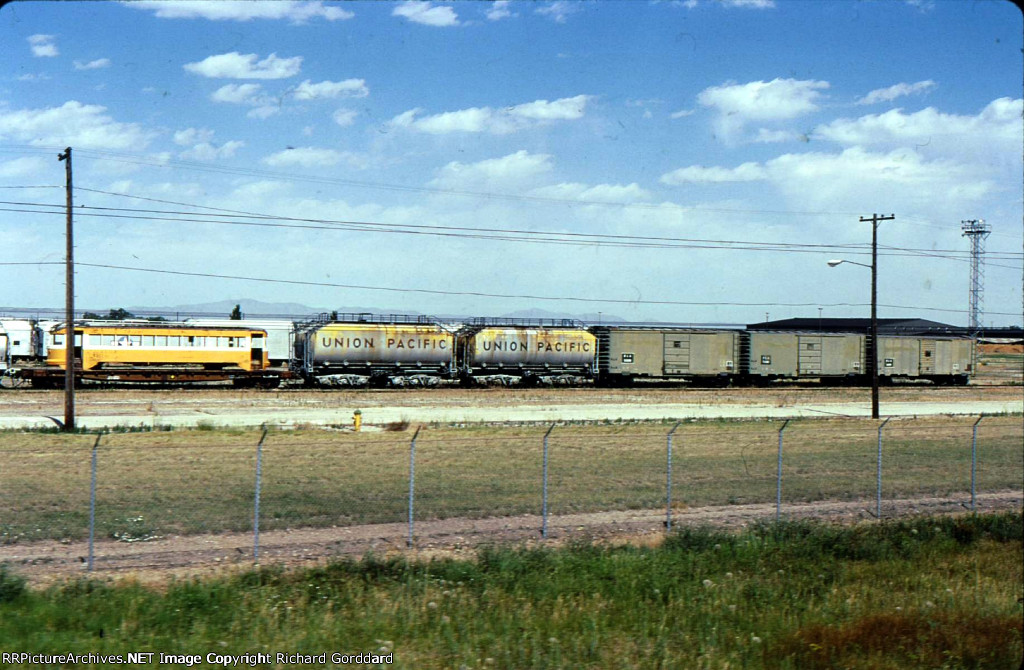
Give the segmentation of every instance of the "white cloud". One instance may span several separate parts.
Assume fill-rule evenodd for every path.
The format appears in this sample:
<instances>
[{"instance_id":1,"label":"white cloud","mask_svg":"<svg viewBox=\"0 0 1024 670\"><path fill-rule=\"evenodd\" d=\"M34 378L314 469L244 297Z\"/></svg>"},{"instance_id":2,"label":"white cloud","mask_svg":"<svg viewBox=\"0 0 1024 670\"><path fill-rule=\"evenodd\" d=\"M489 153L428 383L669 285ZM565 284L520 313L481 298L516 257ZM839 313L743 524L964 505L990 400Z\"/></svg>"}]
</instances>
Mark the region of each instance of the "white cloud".
<instances>
[{"instance_id":1,"label":"white cloud","mask_svg":"<svg viewBox=\"0 0 1024 670\"><path fill-rule=\"evenodd\" d=\"M561 183L536 189L530 192L530 196L563 200L577 200L585 203L589 202L598 203L630 203L648 201L651 197L651 193L634 182L628 185L612 184L601 184L593 186L579 183Z\"/></svg>"},{"instance_id":2,"label":"white cloud","mask_svg":"<svg viewBox=\"0 0 1024 670\"><path fill-rule=\"evenodd\" d=\"M59 51L54 41L56 36L44 34L36 34L27 38L33 55L37 57L55 57L59 55Z\"/></svg>"},{"instance_id":3,"label":"white cloud","mask_svg":"<svg viewBox=\"0 0 1024 670\"><path fill-rule=\"evenodd\" d=\"M1000 98L989 103L977 116L966 116L942 113L931 107L906 115L902 109L896 109L877 115L869 115L854 119L841 119L815 128L813 136L846 145L858 145L887 143L929 145L934 141L944 139L953 147L991 143L1019 149L1022 129L1021 118L1024 111L1024 99Z\"/></svg>"},{"instance_id":4,"label":"white cloud","mask_svg":"<svg viewBox=\"0 0 1024 670\"><path fill-rule=\"evenodd\" d=\"M684 117L692 116L695 112L695 110L679 110L681 111L674 112L670 114L670 118L673 119L686 118Z\"/></svg>"},{"instance_id":5,"label":"white cloud","mask_svg":"<svg viewBox=\"0 0 1024 670\"><path fill-rule=\"evenodd\" d=\"M137 9L154 11L158 18L186 19L199 18L214 20L249 21L255 19L277 20L284 19L296 24L301 24L318 17L331 21L349 19L353 17L353 13L335 6L325 6L321 1L309 2L300 2L292 0L280 0L261 2L245 2L237 0L216 1L206 0L199 2L192 0L138 0L122 4Z\"/></svg>"},{"instance_id":6,"label":"white cloud","mask_svg":"<svg viewBox=\"0 0 1024 670\"><path fill-rule=\"evenodd\" d=\"M513 154L469 164L452 161L437 171L437 176L427 184L432 187L459 190L490 189L507 192L519 189L532 182L539 176L552 171L551 156L546 154L531 154L523 149Z\"/></svg>"},{"instance_id":7,"label":"white cloud","mask_svg":"<svg viewBox=\"0 0 1024 670\"><path fill-rule=\"evenodd\" d=\"M780 192L787 202L809 210L847 211L869 210L934 212L936 216L945 216L950 210L985 201L998 188L989 168L947 159L928 160L909 148L886 152L873 152L860 147L851 147L839 153L816 152L788 153L762 163L748 162L734 168L690 166L662 175L660 182L672 186L695 184L763 183ZM766 187L758 184L757 189L763 191Z\"/></svg>"},{"instance_id":8,"label":"white cloud","mask_svg":"<svg viewBox=\"0 0 1024 670\"><path fill-rule=\"evenodd\" d=\"M358 114L358 112L354 110L345 108L339 108L333 113L332 118L336 124L343 127L352 126Z\"/></svg>"},{"instance_id":9,"label":"white cloud","mask_svg":"<svg viewBox=\"0 0 1024 670\"><path fill-rule=\"evenodd\" d=\"M768 172L760 165L753 162L746 162L735 168L692 166L681 168L665 174L659 180L662 184L673 185L679 185L691 183L723 183L761 181L768 178Z\"/></svg>"},{"instance_id":10,"label":"white cloud","mask_svg":"<svg viewBox=\"0 0 1024 670\"><path fill-rule=\"evenodd\" d=\"M0 161L0 177L5 178L14 178L23 177L40 174L45 174L47 169L52 167L51 161L38 157L22 157L9 160Z\"/></svg>"},{"instance_id":11,"label":"white cloud","mask_svg":"<svg viewBox=\"0 0 1024 670\"><path fill-rule=\"evenodd\" d=\"M207 143L211 141L214 135L213 130L205 129L187 128L189 129L175 132L173 138L174 142L180 146L185 146L194 145L198 143Z\"/></svg>"},{"instance_id":12,"label":"white cloud","mask_svg":"<svg viewBox=\"0 0 1024 670\"><path fill-rule=\"evenodd\" d=\"M287 149L264 158L263 162L268 165L276 167L285 166L300 166L304 167L331 166L338 164L344 157L343 153L330 149L311 147L300 147Z\"/></svg>"},{"instance_id":13,"label":"white cloud","mask_svg":"<svg viewBox=\"0 0 1024 670\"><path fill-rule=\"evenodd\" d=\"M0 112L0 138L11 139L34 145L49 146L72 146L80 148L128 150L137 151L145 148L156 134L137 124L116 122L106 114L106 108L98 105L85 105L77 101L69 101L59 107Z\"/></svg>"},{"instance_id":14,"label":"white cloud","mask_svg":"<svg viewBox=\"0 0 1024 670\"><path fill-rule=\"evenodd\" d=\"M557 1L545 6L539 8L535 10L536 13L549 18L557 23L565 23L568 16L578 11L580 7L578 3L572 3L565 0L557 0Z\"/></svg>"},{"instance_id":15,"label":"white cloud","mask_svg":"<svg viewBox=\"0 0 1024 670\"><path fill-rule=\"evenodd\" d=\"M487 19L491 21L496 21L515 16L509 9L510 4L510 0L497 0L491 4L486 15Z\"/></svg>"},{"instance_id":16,"label":"white cloud","mask_svg":"<svg viewBox=\"0 0 1024 670\"><path fill-rule=\"evenodd\" d=\"M701 105L715 109L718 113L715 125L718 132L726 141L733 140L749 121L774 121L792 119L819 110L817 101L821 96L820 90L829 89L829 83L824 81L784 79L777 78L769 82L757 81L741 84L730 83L705 89L698 96L698 101Z\"/></svg>"},{"instance_id":17,"label":"white cloud","mask_svg":"<svg viewBox=\"0 0 1024 670\"><path fill-rule=\"evenodd\" d=\"M263 60L257 61L258 56L254 54L243 55L235 52L206 57L203 61L185 64L184 69L195 74L210 78L259 79L282 79L296 75L300 70L303 57L279 58L273 53Z\"/></svg>"},{"instance_id":18,"label":"white cloud","mask_svg":"<svg viewBox=\"0 0 1024 670\"><path fill-rule=\"evenodd\" d=\"M817 153L787 154L767 162L765 166L772 182L792 200L813 208L845 209L849 208L898 210L897 205L943 208L945 204L954 203L962 207L965 203L980 201L996 187L980 169L948 160L928 161L912 150L900 149L887 153L870 152L860 147L851 147L839 154Z\"/></svg>"},{"instance_id":19,"label":"white cloud","mask_svg":"<svg viewBox=\"0 0 1024 670\"><path fill-rule=\"evenodd\" d=\"M197 144L190 149L182 152L178 157L189 160L212 161L223 158L231 158L245 143L241 141L230 141L218 147L206 142Z\"/></svg>"},{"instance_id":20,"label":"white cloud","mask_svg":"<svg viewBox=\"0 0 1024 670\"><path fill-rule=\"evenodd\" d=\"M760 143L775 143L795 141L809 141L807 135L793 131L783 130L771 130L764 128L760 128L754 141Z\"/></svg>"},{"instance_id":21,"label":"white cloud","mask_svg":"<svg viewBox=\"0 0 1024 670\"><path fill-rule=\"evenodd\" d=\"M540 100L515 106L509 109L508 113L516 117L538 120L576 120L583 116L585 106L590 96L579 95L571 98L565 98L553 101Z\"/></svg>"},{"instance_id":22,"label":"white cloud","mask_svg":"<svg viewBox=\"0 0 1024 670\"><path fill-rule=\"evenodd\" d=\"M17 78L18 81L44 81L52 79L48 74L30 74L19 75Z\"/></svg>"},{"instance_id":23,"label":"white cloud","mask_svg":"<svg viewBox=\"0 0 1024 670\"><path fill-rule=\"evenodd\" d=\"M279 105L261 105L249 111L246 116L249 118L265 119L280 113L281 109Z\"/></svg>"},{"instance_id":24,"label":"white cloud","mask_svg":"<svg viewBox=\"0 0 1024 670\"><path fill-rule=\"evenodd\" d=\"M443 134L455 132L461 132L478 133L488 131L497 133L512 132L513 128L508 124L502 123L490 108L470 108L453 112L448 112L416 120L412 125L415 129L432 134Z\"/></svg>"},{"instance_id":25,"label":"white cloud","mask_svg":"<svg viewBox=\"0 0 1024 670\"><path fill-rule=\"evenodd\" d=\"M450 6L433 6L430 2L418 0L406 0L400 4L393 10L392 15L405 18L415 23L437 27L445 27L459 25L457 14Z\"/></svg>"},{"instance_id":26,"label":"white cloud","mask_svg":"<svg viewBox=\"0 0 1024 670\"><path fill-rule=\"evenodd\" d=\"M444 134L456 132L506 134L542 123L561 120L575 120L583 117L590 96L580 95L552 101L539 100L498 110L489 107L471 108L419 118L420 109L409 110L393 118L391 124L396 127L406 128L432 134Z\"/></svg>"},{"instance_id":27,"label":"white cloud","mask_svg":"<svg viewBox=\"0 0 1024 670\"><path fill-rule=\"evenodd\" d=\"M89 70L107 68L112 64L109 58L102 58L101 59L97 59L84 64L77 60L73 62L74 69L78 71L85 70Z\"/></svg>"},{"instance_id":28,"label":"white cloud","mask_svg":"<svg viewBox=\"0 0 1024 670\"><path fill-rule=\"evenodd\" d=\"M720 4L726 7L745 8L761 9L774 8L775 6L774 0L717 0Z\"/></svg>"},{"instance_id":29,"label":"white cloud","mask_svg":"<svg viewBox=\"0 0 1024 670\"><path fill-rule=\"evenodd\" d=\"M260 102L265 96L262 95L262 86L259 84L227 84L211 94L211 101L235 104L263 104Z\"/></svg>"},{"instance_id":30,"label":"white cloud","mask_svg":"<svg viewBox=\"0 0 1024 670\"><path fill-rule=\"evenodd\" d=\"M702 105L714 108L724 115L737 115L744 119L759 120L789 119L812 112L818 109L816 101L820 96L820 90L829 88L829 83L824 81L781 79L777 78L769 82L756 81L745 84L727 84L720 86L707 88L698 95L698 100Z\"/></svg>"},{"instance_id":31,"label":"white cloud","mask_svg":"<svg viewBox=\"0 0 1024 670\"><path fill-rule=\"evenodd\" d=\"M873 90L863 97L858 99L855 104L862 105L868 105L880 102L887 102L905 96L922 93L935 87L936 83L931 80L925 80L913 84L901 83L886 88Z\"/></svg>"},{"instance_id":32,"label":"white cloud","mask_svg":"<svg viewBox=\"0 0 1024 670\"><path fill-rule=\"evenodd\" d=\"M307 100L343 97L354 97L359 98L369 96L369 91L363 79L348 79L340 82L326 81L314 84L309 80L305 80L293 90L293 97L298 100Z\"/></svg>"},{"instance_id":33,"label":"white cloud","mask_svg":"<svg viewBox=\"0 0 1024 670\"><path fill-rule=\"evenodd\" d=\"M239 141L230 141L218 147L212 144L214 131L207 129L188 128L174 133L173 140L179 146L192 147L179 154L179 158L191 160L212 161L221 158L231 158L246 143Z\"/></svg>"}]
</instances>

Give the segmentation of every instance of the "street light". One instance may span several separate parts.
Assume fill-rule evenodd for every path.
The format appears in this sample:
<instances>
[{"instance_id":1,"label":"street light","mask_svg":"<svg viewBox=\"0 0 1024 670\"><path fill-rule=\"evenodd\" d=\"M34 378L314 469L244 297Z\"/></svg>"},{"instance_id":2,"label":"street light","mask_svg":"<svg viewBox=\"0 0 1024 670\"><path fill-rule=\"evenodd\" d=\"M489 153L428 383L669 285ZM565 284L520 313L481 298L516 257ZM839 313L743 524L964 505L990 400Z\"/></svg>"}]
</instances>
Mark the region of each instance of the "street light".
<instances>
[{"instance_id":1,"label":"street light","mask_svg":"<svg viewBox=\"0 0 1024 670\"><path fill-rule=\"evenodd\" d=\"M873 267L870 265L864 264L853 261L842 259L834 259L826 262L831 267L835 267L843 263L847 263L861 266L870 269Z\"/></svg>"},{"instance_id":2,"label":"street light","mask_svg":"<svg viewBox=\"0 0 1024 670\"><path fill-rule=\"evenodd\" d=\"M870 269L872 273L871 298L871 347L872 351L871 362L872 393L871 397L872 407L872 419L879 419L879 389L878 366L878 334L877 311L877 268L874 262L870 265L843 259L835 259L827 261L828 267L836 267L841 264L846 263L856 265Z\"/></svg>"}]
</instances>

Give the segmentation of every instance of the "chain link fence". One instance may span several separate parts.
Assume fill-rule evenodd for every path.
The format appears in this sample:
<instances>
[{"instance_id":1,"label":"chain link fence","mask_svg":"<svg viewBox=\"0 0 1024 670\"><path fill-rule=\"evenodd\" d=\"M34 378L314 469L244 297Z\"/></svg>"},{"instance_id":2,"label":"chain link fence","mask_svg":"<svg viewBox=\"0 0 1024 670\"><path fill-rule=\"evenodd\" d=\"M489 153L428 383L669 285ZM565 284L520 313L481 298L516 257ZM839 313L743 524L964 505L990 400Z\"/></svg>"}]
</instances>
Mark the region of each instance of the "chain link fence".
<instances>
[{"instance_id":1,"label":"chain link fence","mask_svg":"<svg viewBox=\"0 0 1024 670\"><path fill-rule=\"evenodd\" d=\"M418 524L447 519L528 518L545 537L550 517L629 510L661 511L669 528L694 508L773 503L776 518L784 518L793 504L823 501L863 501L866 511L882 519L898 514L891 501L928 497L951 497L974 510L977 492L1020 491L1024 488L1024 427L1018 416L936 417L881 422L862 419L767 421L715 421L676 423L429 427L392 431L260 430L209 430L72 435L0 432L0 546L89 542L88 567L93 567L93 543L105 543L104 557L116 552L111 547L185 536L200 544L210 537L230 533L251 534L252 558L259 559L260 533L301 529L355 528L376 524L395 541L416 547Z\"/></svg>"}]
</instances>

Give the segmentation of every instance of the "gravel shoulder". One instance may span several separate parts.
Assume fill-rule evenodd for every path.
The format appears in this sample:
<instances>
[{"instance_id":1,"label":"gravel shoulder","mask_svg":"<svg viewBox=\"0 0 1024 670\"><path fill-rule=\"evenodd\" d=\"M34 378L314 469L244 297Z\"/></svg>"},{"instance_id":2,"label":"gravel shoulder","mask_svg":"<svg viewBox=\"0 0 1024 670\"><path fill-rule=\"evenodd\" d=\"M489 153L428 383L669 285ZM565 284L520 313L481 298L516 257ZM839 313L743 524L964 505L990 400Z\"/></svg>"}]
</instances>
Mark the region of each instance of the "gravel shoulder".
<instances>
[{"instance_id":1,"label":"gravel shoulder","mask_svg":"<svg viewBox=\"0 0 1024 670\"><path fill-rule=\"evenodd\" d=\"M688 388L456 389L325 391L302 389L270 391L239 391L231 389L188 389L84 390L75 395L78 424L90 428L108 428L116 426L197 426L320 425L349 426L357 409L362 413L363 424L372 428L394 422L439 423L659 420L733 417L868 416L870 409L869 389L841 389L806 386L781 387L766 389L692 389ZM887 387L882 394L882 414L891 415L1010 413L1024 411L1024 387L983 387L941 388L926 386ZM59 391L0 391L0 428L17 429L54 427L63 416L63 396Z\"/></svg>"}]
</instances>

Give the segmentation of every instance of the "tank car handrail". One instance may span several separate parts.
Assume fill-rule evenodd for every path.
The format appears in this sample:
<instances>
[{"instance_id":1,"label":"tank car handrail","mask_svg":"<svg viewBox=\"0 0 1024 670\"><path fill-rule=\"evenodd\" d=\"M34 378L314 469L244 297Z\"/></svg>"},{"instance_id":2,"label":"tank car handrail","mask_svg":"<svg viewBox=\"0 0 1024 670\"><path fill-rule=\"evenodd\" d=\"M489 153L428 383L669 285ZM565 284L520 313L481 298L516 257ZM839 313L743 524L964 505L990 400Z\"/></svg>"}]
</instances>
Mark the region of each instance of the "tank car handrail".
<instances>
[{"instance_id":1,"label":"tank car handrail","mask_svg":"<svg viewBox=\"0 0 1024 670\"><path fill-rule=\"evenodd\" d=\"M467 326L483 327L490 326L529 327L551 328L551 327L574 328L582 329L587 326L582 320L570 319L507 317L472 317L465 322Z\"/></svg>"},{"instance_id":2,"label":"tank car handrail","mask_svg":"<svg viewBox=\"0 0 1024 670\"><path fill-rule=\"evenodd\" d=\"M300 330L312 326L317 326L332 323L363 323L386 324L412 324L435 325L439 324L441 320L435 316L420 314L402 314L398 313L382 314L367 312L342 312L330 313L324 312L308 319L294 321L296 328Z\"/></svg>"}]
</instances>

